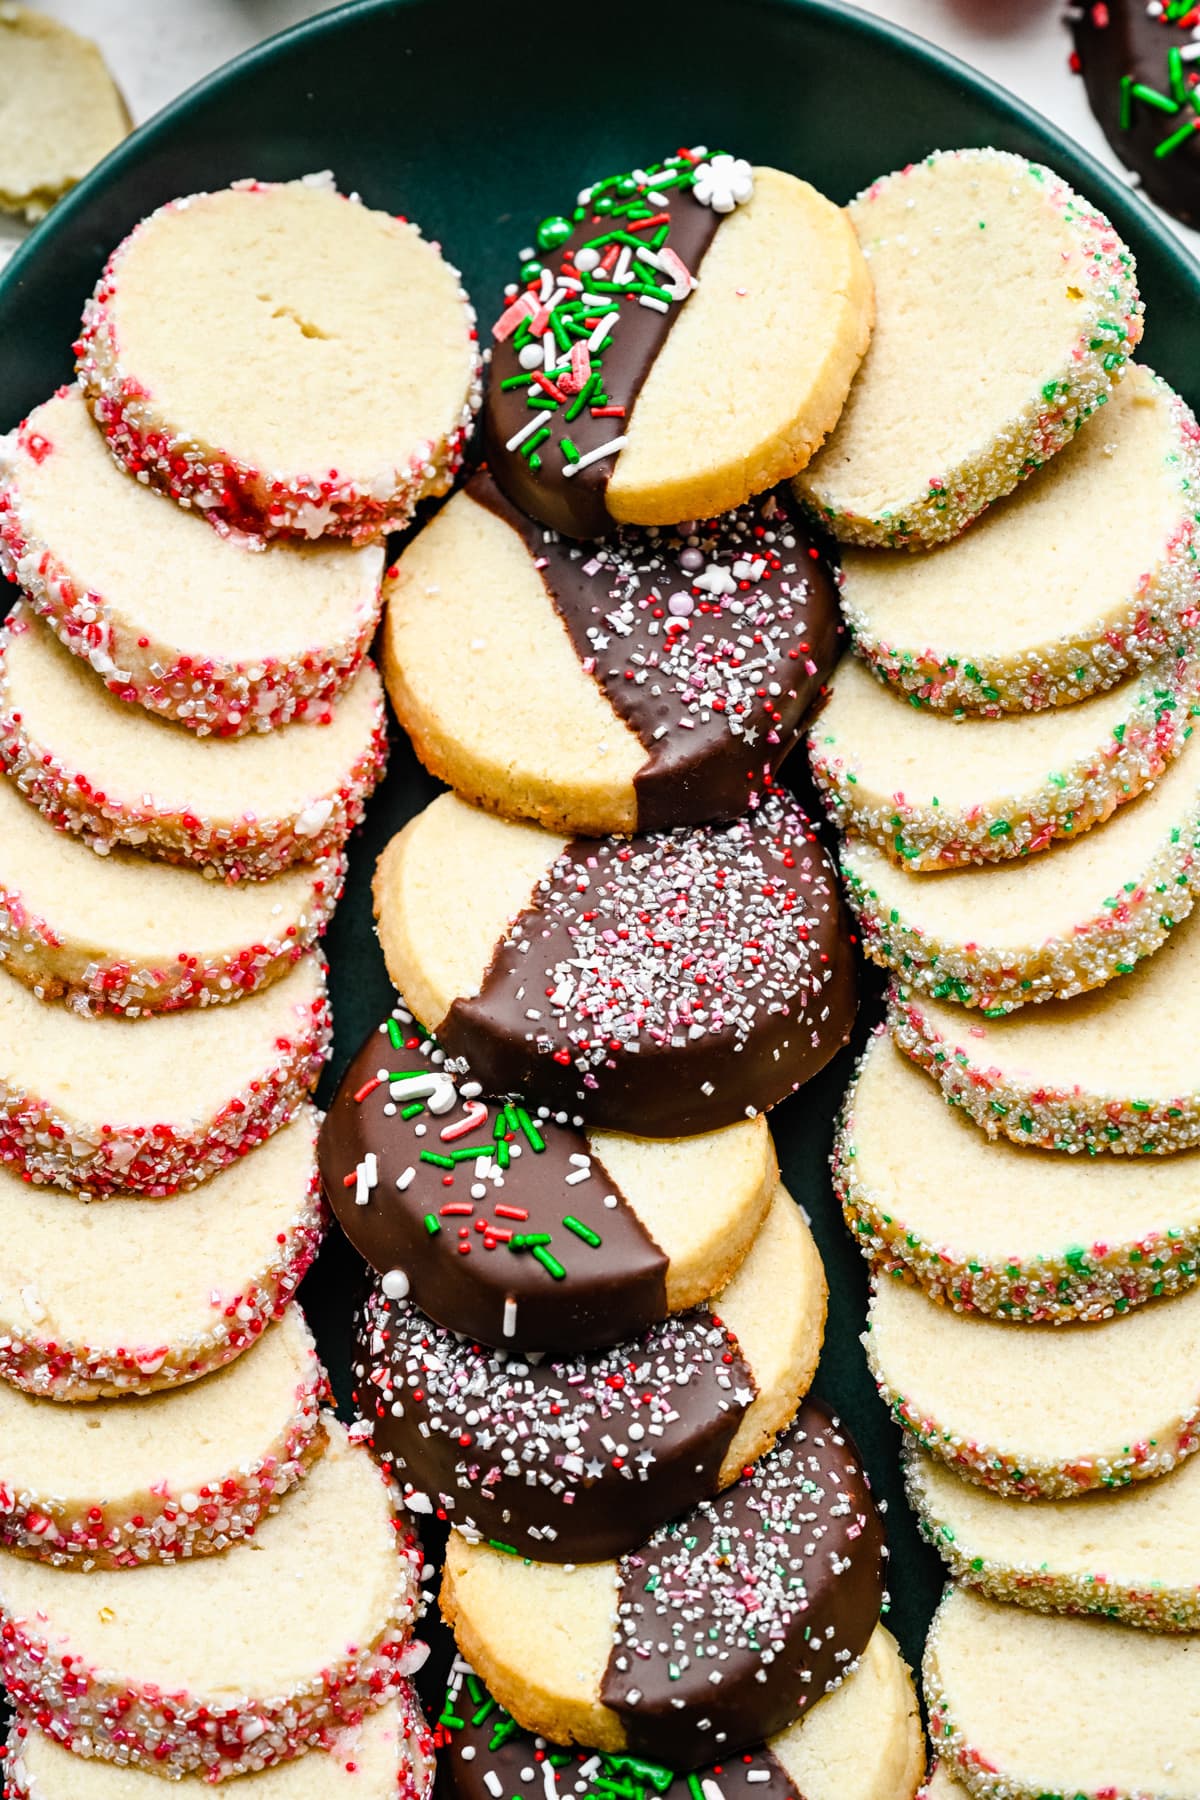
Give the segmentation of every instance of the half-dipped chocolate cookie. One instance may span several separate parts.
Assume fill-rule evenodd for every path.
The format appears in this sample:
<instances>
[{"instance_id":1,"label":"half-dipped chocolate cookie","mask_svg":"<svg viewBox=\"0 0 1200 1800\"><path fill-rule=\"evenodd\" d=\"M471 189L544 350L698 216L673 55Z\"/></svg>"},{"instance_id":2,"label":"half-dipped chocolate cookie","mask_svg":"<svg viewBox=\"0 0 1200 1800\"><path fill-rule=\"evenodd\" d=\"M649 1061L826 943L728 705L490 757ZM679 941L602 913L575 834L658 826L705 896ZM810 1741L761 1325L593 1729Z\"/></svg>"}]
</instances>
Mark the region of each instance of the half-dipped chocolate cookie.
<instances>
[{"instance_id":1,"label":"half-dipped chocolate cookie","mask_svg":"<svg viewBox=\"0 0 1200 1800\"><path fill-rule=\"evenodd\" d=\"M1075 65L1083 77L1090 105L1119 159L1138 176L1144 192L1187 225L1200 221L1200 70L1196 59L1200 17L1193 0L1074 0L1066 12L1074 35Z\"/></svg>"},{"instance_id":2,"label":"half-dipped chocolate cookie","mask_svg":"<svg viewBox=\"0 0 1200 1800\"><path fill-rule=\"evenodd\" d=\"M399 1003L352 1060L324 1122L320 1141L321 1179L331 1207L356 1250L382 1275L388 1297L406 1297L447 1329L501 1348L580 1350L618 1343L708 1298L725 1286L747 1253L774 1196L778 1171L769 1131L762 1116L688 1140L652 1140L584 1131L572 1116L516 1100L487 1098Z\"/></svg>"}]
</instances>

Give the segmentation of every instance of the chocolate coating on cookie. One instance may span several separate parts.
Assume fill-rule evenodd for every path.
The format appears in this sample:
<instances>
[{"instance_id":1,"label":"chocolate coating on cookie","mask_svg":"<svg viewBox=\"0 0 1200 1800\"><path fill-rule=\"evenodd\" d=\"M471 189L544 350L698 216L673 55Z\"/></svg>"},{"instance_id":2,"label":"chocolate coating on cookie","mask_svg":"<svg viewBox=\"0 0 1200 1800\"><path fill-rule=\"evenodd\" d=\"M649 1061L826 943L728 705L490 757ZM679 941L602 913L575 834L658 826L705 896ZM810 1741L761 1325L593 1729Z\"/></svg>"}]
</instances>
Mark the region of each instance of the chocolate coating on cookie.
<instances>
[{"instance_id":1,"label":"chocolate coating on cookie","mask_svg":"<svg viewBox=\"0 0 1200 1800\"><path fill-rule=\"evenodd\" d=\"M1115 152L1140 178L1144 191L1186 224L1200 224L1200 62L1195 59L1200 40L1200 11L1192 0L1081 0L1069 10L1076 54L1091 106Z\"/></svg>"},{"instance_id":2,"label":"chocolate coating on cookie","mask_svg":"<svg viewBox=\"0 0 1200 1800\"><path fill-rule=\"evenodd\" d=\"M622 1720L628 1748L637 1754L686 1769L780 1732L815 1704L857 1662L877 1623L883 1596L884 1536L855 1445L823 1403L809 1399L774 1449L725 1492L658 1530L640 1550L621 1559L616 1639L603 1679L601 1698Z\"/></svg>"},{"instance_id":3,"label":"chocolate coating on cookie","mask_svg":"<svg viewBox=\"0 0 1200 1800\"><path fill-rule=\"evenodd\" d=\"M602 543L579 545L518 512L485 471L474 476L466 492L520 534L582 665L647 750L647 761L634 777L638 827L645 831L736 817L747 809L760 782L767 785L797 739L802 723L837 660L840 636L839 611L832 570L803 522L789 483L717 519L689 522L675 529L615 528Z\"/></svg>"},{"instance_id":4,"label":"chocolate coating on cookie","mask_svg":"<svg viewBox=\"0 0 1200 1800\"><path fill-rule=\"evenodd\" d=\"M855 972L833 870L804 813L790 794L772 790L753 813L728 825L685 828L656 835L571 841L496 949L476 997L456 999L437 1032L449 1055L464 1056L488 1092L523 1092L577 1112L591 1124L658 1138L705 1132L766 1109L810 1079L848 1040L855 1012Z\"/></svg>"},{"instance_id":5,"label":"chocolate coating on cookie","mask_svg":"<svg viewBox=\"0 0 1200 1800\"><path fill-rule=\"evenodd\" d=\"M393 1468L413 1510L435 1509L466 1533L546 1562L590 1562L612 1557L645 1541L660 1520L715 1492L724 1457L757 1389L733 1335L705 1308L669 1319L634 1341L580 1358L527 1360L465 1341L435 1325L406 1300L389 1300L376 1285L359 1319L356 1402L372 1429L374 1450Z\"/></svg>"},{"instance_id":6,"label":"chocolate coating on cookie","mask_svg":"<svg viewBox=\"0 0 1200 1800\"><path fill-rule=\"evenodd\" d=\"M476 1083L449 1068L436 1042L399 1006L390 1020L371 1034L347 1069L322 1127L318 1153L327 1202L351 1242L394 1290L406 1291L423 1311L450 1330L498 1347L579 1350L621 1342L667 1317L666 1259L578 1128L520 1102L485 1100Z\"/></svg>"}]
</instances>

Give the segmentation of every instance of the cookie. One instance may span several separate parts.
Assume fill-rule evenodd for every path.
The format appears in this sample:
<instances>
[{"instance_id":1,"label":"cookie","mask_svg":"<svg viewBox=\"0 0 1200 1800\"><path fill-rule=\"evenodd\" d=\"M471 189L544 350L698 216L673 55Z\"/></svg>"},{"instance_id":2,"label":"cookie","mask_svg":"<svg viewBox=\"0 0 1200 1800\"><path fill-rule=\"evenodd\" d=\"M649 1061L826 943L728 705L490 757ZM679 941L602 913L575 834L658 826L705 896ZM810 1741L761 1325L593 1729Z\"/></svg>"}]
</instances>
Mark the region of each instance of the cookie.
<instances>
[{"instance_id":1,"label":"cookie","mask_svg":"<svg viewBox=\"0 0 1200 1800\"><path fill-rule=\"evenodd\" d=\"M566 1114L480 1097L479 1084L456 1072L399 1001L388 1020L371 1034L348 1067L326 1117L320 1140L321 1175L329 1206L357 1251L384 1277L389 1293L403 1295L448 1330L500 1348L578 1351L621 1342L712 1296L730 1280L753 1243L775 1192L779 1172L768 1128L761 1117L691 1139L653 1141L608 1133L587 1133Z\"/></svg>"},{"instance_id":2,"label":"cookie","mask_svg":"<svg viewBox=\"0 0 1200 1800\"><path fill-rule=\"evenodd\" d=\"M33 610L45 619L67 648L86 659L114 694L203 734L236 735L318 715L357 672L379 620L384 553L380 546L278 543L255 555L208 530L196 514L165 502L147 486L127 479L112 462L78 386L64 387L0 443L0 569L21 585Z\"/></svg>"},{"instance_id":3,"label":"cookie","mask_svg":"<svg viewBox=\"0 0 1200 1800\"><path fill-rule=\"evenodd\" d=\"M1096 1323L1017 1329L998 1321L957 1315L901 1281L881 1280L873 1288L865 1346L873 1375L897 1422L918 1442L966 1478L1007 1496L1051 1500L1162 1476L1200 1446L1200 1376L1200 1290L1140 1309L1129 1317Z\"/></svg>"},{"instance_id":4,"label":"cookie","mask_svg":"<svg viewBox=\"0 0 1200 1800\"><path fill-rule=\"evenodd\" d=\"M7 0L0 11L0 208L36 221L130 130L130 115L96 44L45 14Z\"/></svg>"},{"instance_id":5,"label":"cookie","mask_svg":"<svg viewBox=\"0 0 1200 1800\"><path fill-rule=\"evenodd\" d=\"M483 417L486 455L501 488L524 513L574 538L596 538L619 524L660 525L727 512L802 469L834 425L869 339L874 305L866 265L846 215L806 183L791 175L698 147L585 186L568 216L551 215L538 226L536 248L522 254L519 283L507 286L491 334L493 350Z\"/></svg>"},{"instance_id":6,"label":"cookie","mask_svg":"<svg viewBox=\"0 0 1200 1800\"><path fill-rule=\"evenodd\" d=\"M1192 1458L1168 1475L1111 1494L1101 1493L1070 1500L1024 1504L996 1496L959 1479L939 1462L910 1449L904 1462L908 1497L924 1536L944 1557L955 1580L994 1599L1043 1611L1091 1614L1156 1631L1193 1632L1200 1628L1200 1464Z\"/></svg>"},{"instance_id":7,"label":"cookie","mask_svg":"<svg viewBox=\"0 0 1200 1800\"><path fill-rule=\"evenodd\" d=\"M213 1780L253 1772L316 1748L330 1748L340 1729L357 1726L424 1658L409 1645L422 1554L412 1538L398 1535L389 1484L332 1415L325 1415L328 1449L276 1512L259 1522L252 1542L168 1570L145 1567L136 1576L46 1567L12 1558L0 1565L0 1600L5 1618L0 1665L15 1707L51 1721L57 1742L83 1756L136 1765L167 1778L200 1771ZM164 1618L181 1628L163 1632Z\"/></svg>"},{"instance_id":8,"label":"cookie","mask_svg":"<svg viewBox=\"0 0 1200 1800\"><path fill-rule=\"evenodd\" d=\"M383 687L373 666L367 662L340 699L314 721L230 741L196 737L108 694L86 664L62 648L48 629L18 603L0 634L0 762L28 798L54 825L82 834L97 849L125 845L170 862L193 864L229 878L273 876L296 862L312 862L340 847L356 824L386 765L387 741Z\"/></svg>"},{"instance_id":9,"label":"cookie","mask_svg":"<svg viewBox=\"0 0 1200 1800\"><path fill-rule=\"evenodd\" d=\"M864 1254L880 1271L914 1280L933 1298L961 1312L976 1312L999 1319L1038 1323L1104 1319L1156 1298L1184 1292L1200 1275L1200 1153L1148 1159L1031 1156L1002 1139L988 1141L880 1032L869 1045L844 1104L832 1161L834 1184L852 1234Z\"/></svg>"},{"instance_id":10,"label":"cookie","mask_svg":"<svg viewBox=\"0 0 1200 1800\"><path fill-rule=\"evenodd\" d=\"M622 1559L566 1568L530 1562L451 1536L442 1580L440 1605L461 1649L495 1696L526 1728L553 1740L642 1757L681 1771L693 1770L787 1730L853 1667L876 1628L883 1596L884 1534L856 1448L824 1404L808 1400L773 1450L726 1493L681 1514Z\"/></svg>"},{"instance_id":11,"label":"cookie","mask_svg":"<svg viewBox=\"0 0 1200 1800\"><path fill-rule=\"evenodd\" d=\"M772 781L835 661L840 637L833 576L785 486L716 519L688 521L691 530L617 529L603 543L579 544L520 515L485 472L478 474L409 545L389 576L384 668L392 703L424 763L464 798L506 815L531 818L549 829L598 833L661 829L741 815Z\"/></svg>"},{"instance_id":12,"label":"cookie","mask_svg":"<svg viewBox=\"0 0 1200 1800\"><path fill-rule=\"evenodd\" d=\"M904 704L854 658L843 658L833 679L829 701L808 730L809 759L831 815L843 833L864 838L910 869L922 871L1004 862L1042 851L1059 839L1077 839L1157 779L1189 740L1200 699L1200 664L1193 654L1167 659L1113 689L1071 706L989 719L961 719Z\"/></svg>"},{"instance_id":13,"label":"cookie","mask_svg":"<svg viewBox=\"0 0 1200 1800\"><path fill-rule=\"evenodd\" d=\"M300 1308L292 1305L248 1353L200 1382L140 1399L59 1405L0 1382L0 1541L8 1551L63 1568L131 1570L152 1562L177 1562L219 1551L253 1533L324 1448L325 1432L318 1407L326 1381ZM0 1589L12 1561L0 1557Z\"/></svg>"},{"instance_id":14,"label":"cookie","mask_svg":"<svg viewBox=\"0 0 1200 1800\"><path fill-rule=\"evenodd\" d=\"M848 208L874 283L878 316L870 348L835 431L798 483L801 494L842 542L916 548L952 538L1065 445L1111 391L1142 335L1143 315L1133 257L1107 219L1049 169L995 149L940 151L874 182Z\"/></svg>"},{"instance_id":15,"label":"cookie","mask_svg":"<svg viewBox=\"0 0 1200 1800\"><path fill-rule=\"evenodd\" d=\"M762 1747L703 1771L697 1783L707 1800L737 1800L749 1791L758 1800L782 1800L801 1792L807 1800L911 1800L924 1768L924 1739L911 1678L892 1636L880 1624L852 1672L798 1721ZM496 1800L501 1792L516 1800L560 1800L601 1800L615 1784L633 1800L687 1800L695 1780L624 1754L562 1749L526 1732L494 1701L472 1670L460 1658L451 1671L437 1727L444 1749L439 1768L450 1800Z\"/></svg>"},{"instance_id":16,"label":"cookie","mask_svg":"<svg viewBox=\"0 0 1200 1800\"><path fill-rule=\"evenodd\" d=\"M80 1013L139 1015L215 1005L240 999L283 977L321 935L341 893L345 860L334 851L312 864L296 865L269 880L222 886L190 868L176 867L121 849L97 856L70 833L56 831L22 797L14 783L0 778L0 967L46 1002L61 1000Z\"/></svg>"},{"instance_id":17,"label":"cookie","mask_svg":"<svg viewBox=\"0 0 1200 1800\"><path fill-rule=\"evenodd\" d=\"M7 1252L0 1268L0 1377L30 1393L60 1401L89 1400L178 1386L218 1369L255 1343L267 1325L281 1317L320 1246L323 1220L315 1158L318 1116L307 1106L296 1120L253 1153L185 1195L156 1204L134 1197L116 1197L92 1205L29 1184L0 1167L0 1221Z\"/></svg>"},{"instance_id":18,"label":"cookie","mask_svg":"<svg viewBox=\"0 0 1200 1800\"><path fill-rule=\"evenodd\" d=\"M376 870L375 905L389 974L416 1014L491 1093L517 1092L582 1117L588 1125L655 1138L704 1133L765 1110L816 1074L847 1041L855 1009L855 973L832 868L793 796L773 790L753 814L732 824L622 839L572 840L497 819L442 794L391 841Z\"/></svg>"},{"instance_id":19,"label":"cookie","mask_svg":"<svg viewBox=\"0 0 1200 1800\"><path fill-rule=\"evenodd\" d=\"M848 550L841 561L842 604L858 652L884 679L928 708L993 715L1073 702L1164 656L1196 625L1200 595L1196 519L1200 487L1197 422L1185 402L1146 367L1133 367L1116 387L1091 429L1081 432L1039 477L990 510L971 532L926 554Z\"/></svg>"},{"instance_id":20,"label":"cookie","mask_svg":"<svg viewBox=\"0 0 1200 1800\"><path fill-rule=\"evenodd\" d=\"M780 1187L766 1221L738 1273L716 1300L612 1349L566 1359L505 1355L455 1337L377 1284L360 1315L355 1397L378 1453L396 1472L411 1511L446 1518L472 1538L550 1563L593 1562L635 1549L666 1518L726 1488L771 1447L811 1384L822 1342L827 1293L821 1261L802 1213Z\"/></svg>"},{"instance_id":21,"label":"cookie","mask_svg":"<svg viewBox=\"0 0 1200 1800\"><path fill-rule=\"evenodd\" d=\"M447 491L458 468L478 398L479 361L473 312L455 270L411 222L375 211L337 192L330 174L282 183L241 181L226 189L170 201L141 222L111 256L85 311L77 352L79 380L114 456L128 472L160 488L223 530L258 538L339 536L365 542L406 526L421 499Z\"/></svg>"},{"instance_id":22,"label":"cookie","mask_svg":"<svg viewBox=\"0 0 1200 1800\"><path fill-rule=\"evenodd\" d=\"M922 1787L917 1800L966 1800L967 1792L955 1779L948 1764L937 1763L934 1767L926 1784Z\"/></svg>"},{"instance_id":23,"label":"cookie","mask_svg":"<svg viewBox=\"0 0 1200 1800\"><path fill-rule=\"evenodd\" d=\"M936 1615L926 1650L924 1672L932 1741L942 1761L976 1800L1143 1800L1176 1800L1200 1790L1200 1749L1190 1723L1200 1702L1200 1654L1194 1640L1129 1631L1101 1621L1049 1618L950 1590Z\"/></svg>"},{"instance_id":24,"label":"cookie","mask_svg":"<svg viewBox=\"0 0 1200 1800\"><path fill-rule=\"evenodd\" d=\"M331 1028L323 959L310 952L283 981L235 1006L186 1011L142 1020L85 1017L43 1005L25 985L0 972L0 1165L9 1164L31 1181L102 1195L125 1193L157 1198L193 1186L233 1162L292 1120L315 1085L327 1054Z\"/></svg>"},{"instance_id":25,"label":"cookie","mask_svg":"<svg viewBox=\"0 0 1200 1800\"><path fill-rule=\"evenodd\" d=\"M1198 103L1195 62L1198 20L1193 5L1177 0L1074 0L1065 12L1075 40L1072 66L1082 74L1088 100L1111 146L1144 193L1189 226L1200 220L1200 146L1195 138Z\"/></svg>"}]
</instances>

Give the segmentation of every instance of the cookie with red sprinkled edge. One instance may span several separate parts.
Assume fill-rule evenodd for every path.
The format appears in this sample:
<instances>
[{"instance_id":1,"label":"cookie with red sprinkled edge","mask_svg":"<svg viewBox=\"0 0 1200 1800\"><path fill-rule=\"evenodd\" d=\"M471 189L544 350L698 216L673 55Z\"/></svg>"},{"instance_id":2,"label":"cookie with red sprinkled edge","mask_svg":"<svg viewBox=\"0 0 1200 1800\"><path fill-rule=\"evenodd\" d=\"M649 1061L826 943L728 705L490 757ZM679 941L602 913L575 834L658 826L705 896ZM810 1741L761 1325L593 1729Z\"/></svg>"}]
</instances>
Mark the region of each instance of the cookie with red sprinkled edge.
<instances>
[{"instance_id":1,"label":"cookie with red sprinkled edge","mask_svg":"<svg viewBox=\"0 0 1200 1800\"><path fill-rule=\"evenodd\" d=\"M765 1110L810 1079L847 1042L856 1006L853 961L832 866L793 796L772 789L755 811L734 823L634 837L568 840L528 825L504 822L444 794L408 824L386 849L376 872L375 903L388 971L416 1015L492 1094L515 1092L583 1117L587 1125L658 1138L703 1133Z\"/></svg>"},{"instance_id":2,"label":"cookie with red sprinkled edge","mask_svg":"<svg viewBox=\"0 0 1200 1800\"><path fill-rule=\"evenodd\" d=\"M372 663L365 664L346 691L314 720L228 741L189 734L117 699L19 602L0 633L0 765L51 823L84 836L97 849L128 846L168 862L193 864L231 879L274 876L297 862L313 862L342 847L386 767L387 735L382 685Z\"/></svg>"},{"instance_id":3,"label":"cookie with red sprinkled edge","mask_svg":"<svg viewBox=\"0 0 1200 1800\"><path fill-rule=\"evenodd\" d=\"M479 358L474 316L457 272L411 222L372 209L340 194L329 174L278 184L251 181L169 202L145 219L113 253L84 314L76 367L89 404L117 462L226 531L258 538L339 536L365 542L406 526L421 499L447 491L460 463L479 395Z\"/></svg>"},{"instance_id":4,"label":"cookie with red sprinkled edge","mask_svg":"<svg viewBox=\"0 0 1200 1800\"><path fill-rule=\"evenodd\" d=\"M247 1353L201 1381L124 1403L106 1400L65 1405L30 1396L5 1382L0 1383L0 1542L8 1552L63 1568L134 1570L147 1563L178 1562L226 1550L236 1540L250 1536L326 1447L320 1409L326 1380L301 1311L293 1304ZM13 1560L0 1557L0 1584Z\"/></svg>"},{"instance_id":5,"label":"cookie with red sprinkled edge","mask_svg":"<svg viewBox=\"0 0 1200 1800\"><path fill-rule=\"evenodd\" d=\"M731 1283L707 1306L673 1318L610 1350L547 1358L488 1350L433 1324L407 1300L390 1298L382 1283L373 1287L359 1320L355 1397L376 1451L398 1474L410 1511L450 1519L463 1533L548 1563L592 1562L632 1550L670 1515L731 1485L789 1423L814 1376L823 1335L827 1290L820 1258L802 1213L781 1187L756 1241Z\"/></svg>"},{"instance_id":6,"label":"cookie with red sprinkled edge","mask_svg":"<svg viewBox=\"0 0 1200 1800\"><path fill-rule=\"evenodd\" d=\"M0 1565L0 1599L5 1621L0 1666L15 1706L49 1723L58 1742L81 1755L136 1765L170 1779L194 1771L214 1780L254 1772L314 1749L326 1749L390 1696L425 1658L425 1646L410 1644L421 1564L420 1547L394 1516L390 1484L332 1415L324 1415L329 1446L301 1483L255 1530L252 1542L166 1570L147 1566L136 1574L60 1569L13 1558Z\"/></svg>"},{"instance_id":7,"label":"cookie with red sprinkled edge","mask_svg":"<svg viewBox=\"0 0 1200 1800\"><path fill-rule=\"evenodd\" d=\"M910 869L924 871L1008 861L1044 850L1057 840L1078 838L1156 780L1189 739L1200 704L1200 657L1185 638L1179 654L1075 705L989 719L956 717L905 704L853 657L843 658L833 678L830 698L807 732L810 762L830 814L843 833L864 838Z\"/></svg>"},{"instance_id":8,"label":"cookie with red sprinkled edge","mask_svg":"<svg viewBox=\"0 0 1200 1800\"><path fill-rule=\"evenodd\" d=\"M870 337L874 305L868 270L846 214L810 186L791 175L698 147L584 187L568 216L550 215L537 228L537 247L522 253L520 284L509 283L495 324L484 423L487 458L501 488L521 511L574 538L600 538L616 524L661 525L728 512L801 470L835 424Z\"/></svg>"},{"instance_id":9,"label":"cookie with red sprinkled edge","mask_svg":"<svg viewBox=\"0 0 1200 1800\"><path fill-rule=\"evenodd\" d=\"M64 387L0 443L0 569L14 580L67 648L87 660L112 693L203 734L232 735L265 730L322 712L358 671L379 619L383 547L275 542L256 555L204 528L195 513L165 502L145 484L125 479L108 454L78 387Z\"/></svg>"},{"instance_id":10,"label":"cookie with red sprinkled edge","mask_svg":"<svg viewBox=\"0 0 1200 1800\"><path fill-rule=\"evenodd\" d=\"M318 953L308 953L286 978L236 1006L194 1009L137 1020L115 1017L90 1018L43 1005L27 987L0 972L0 1163L12 1164L31 1181L99 1195L127 1192L156 1198L192 1187L239 1158L293 1119L316 1083L328 1052L331 1028L324 962Z\"/></svg>"},{"instance_id":11,"label":"cookie with red sprinkled edge","mask_svg":"<svg viewBox=\"0 0 1200 1800\"><path fill-rule=\"evenodd\" d=\"M988 148L938 152L874 182L848 208L875 287L877 316L871 344L844 411L824 448L799 478L797 491L841 541L866 545L914 548L950 539L1068 443L1113 388L1142 335L1143 315L1133 256L1107 219L1049 169L1012 154Z\"/></svg>"},{"instance_id":12,"label":"cookie with red sprinkled edge","mask_svg":"<svg viewBox=\"0 0 1200 1800\"><path fill-rule=\"evenodd\" d=\"M898 1279L875 1280L864 1341L873 1376L896 1421L921 1445L966 1479L1012 1499L1057 1500L1145 1481L1166 1474L1200 1446L1200 1289L1141 1308L1128 1317L1098 1322L1015 1328L1007 1322L957 1314Z\"/></svg>"},{"instance_id":13,"label":"cookie with red sprinkled edge","mask_svg":"<svg viewBox=\"0 0 1200 1800\"><path fill-rule=\"evenodd\" d=\"M666 530L623 528L601 543L581 544L528 519L504 498L491 476L482 472L412 541L389 576L384 668L392 703L426 765L464 798L508 816L529 817L547 828L583 832L651 830L738 816L769 788L836 659L841 634L832 573L784 487L723 516Z\"/></svg>"},{"instance_id":14,"label":"cookie with red sprinkled edge","mask_svg":"<svg viewBox=\"0 0 1200 1800\"><path fill-rule=\"evenodd\" d=\"M124 137L132 126L128 111L96 44L44 13L10 2L0 9L0 104L4 111L5 127L0 167L0 208L36 221Z\"/></svg>"}]
</instances>

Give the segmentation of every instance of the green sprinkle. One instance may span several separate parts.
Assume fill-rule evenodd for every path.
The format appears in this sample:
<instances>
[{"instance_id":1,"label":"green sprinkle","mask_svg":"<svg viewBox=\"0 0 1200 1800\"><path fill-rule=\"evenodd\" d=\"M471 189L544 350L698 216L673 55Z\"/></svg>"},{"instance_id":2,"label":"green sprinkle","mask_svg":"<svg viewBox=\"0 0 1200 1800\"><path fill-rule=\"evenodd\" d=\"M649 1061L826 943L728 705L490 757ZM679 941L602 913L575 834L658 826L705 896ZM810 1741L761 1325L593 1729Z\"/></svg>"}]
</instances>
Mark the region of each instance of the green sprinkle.
<instances>
[{"instance_id":1,"label":"green sprinkle","mask_svg":"<svg viewBox=\"0 0 1200 1800\"><path fill-rule=\"evenodd\" d=\"M419 1159L451 1171L455 1166L453 1158L449 1156L444 1156L436 1152L422 1150Z\"/></svg>"},{"instance_id":2,"label":"green sprinkle","mask_svg":"<svg viewBox=\"0 0 1200 1800\"><path fill-rule=\"evenodd\" d=\"M563 1217L563 1225L590 1246L594 1248L602 1246L602 1238L589 1227L571 1214Z\"/></svg>"},{"instance_id":3,"label":"green sprinkle","mask_svg":"<svg viewBox=\"0 0 1200 1800\"><path fill-rule=\"evenodd\" d=\"M424 1222L427 1233L431 1236L439 1234L441 1230L440 1222L435 1214L431 1213L427 1213L424 1218Z\"/></svg>"},{"instance_id":4,"label":"green sprinkle","mask_svg":"<svg viewBox=\"0 0 1200 1800\"><path fill-rule=\"evenodd\" d=\"M393 1018L388 1018L387 1026L390 1044L393 1049L401 1049L403 1045L403 1037L398 1022Z\"/></svg>"},{"instance_id":5,"label":"green sprinkle","mask_svg":"<svg viewBox=\"0 0 1200 1800\"><path fill-rule=\"evenodd\" d=\"M570 438L564 435L560 445L563 454L568 463L577 463L580 459L580 452Z\"/></svg>"},{"instance_id":6,"label":"green sprinkle","mask_svg":"<svg viewBox=\"0 0 1200 1800\"><path fill-rule=\"evenodd\" d=\"M419 1101L413 1102L401 1109L401 1117L406 1120L414 1117L424 1111L424 1103Z\"/></svg>"},{"instance_id":7,"label":"green sprinkle","mask_svg":"<svg viewBox=\"0 0 1200 1800\"><path fill-rule=\"evenodd\" d=\"M522 456L530 457L540 444L550 437L551 433L549 426L543 426L529 437L521 447Z\"/></svg>"},{"instance_id":8,"label":"green sprinkle","mask_svg":"<svg viewBox=\"0 0 1200 1800\"><path fill-rule=\"evenodd\" d=\"M1157 145L1155 149L1155 156L1160 159L1169 155L1192 137L1200 121L1193 119Z\"/></svg>"},{"instance_id":9,"label":"green sprinkle","mask_svg":"<svg viewBox=\"0 0 1200 1800\"><path fill-rule=\"evenodd\" d=\"M565 1278L566 1271L563 1265L544 1246L538 1245L533 1247L532 1253L534 1257L556 1280Z\"/></svg>"},{"instance_id":10,"label":"green sprinkle","mask_svg":"<svg viewBox=\"0 0 1200 1800\"><path fill-rule=\"evenodd\" d=\"M518 1106L516 1110L518 1123L528 1142L535 1153L542 1153L545 1148L545 1140L526 1109Z\"/></svg>"}]
</instances>

